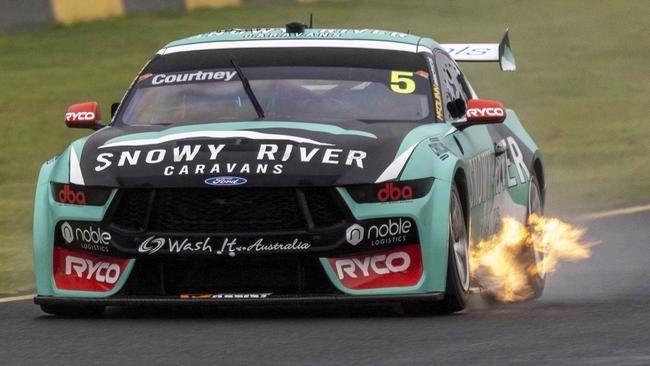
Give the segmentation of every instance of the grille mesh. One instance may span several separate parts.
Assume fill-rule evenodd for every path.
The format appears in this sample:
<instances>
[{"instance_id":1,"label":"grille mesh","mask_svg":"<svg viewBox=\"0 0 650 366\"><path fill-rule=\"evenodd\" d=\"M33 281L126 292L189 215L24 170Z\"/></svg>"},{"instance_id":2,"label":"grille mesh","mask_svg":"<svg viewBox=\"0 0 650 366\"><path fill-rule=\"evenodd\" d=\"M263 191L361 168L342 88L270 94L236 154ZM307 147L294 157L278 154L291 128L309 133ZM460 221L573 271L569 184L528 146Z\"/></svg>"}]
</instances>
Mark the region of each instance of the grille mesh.
<instances>
[{"instance_id":1,"label":"grille mesh","mask_svg":"<svg viewBox=\"0 0 650 366\"><path fill-rule=\"evenodd\" d=\"M175 189L154 189L150 190L136 189L123 190L117 200L112 222L123 230L140 230L162 232L207 233L215 232L226 233L295 231L305 229L307 221L301 209L296 188L233 188L217 189L211 188ZM308 188L303 190L309 213L316 227L326 227L341 222L346 215L337 202L332 189L326 188ZM150 216L147 220L148 201L153 194Z\"/></svg>"},{"instance_id":2,"label":"grille mesh","mask_svg":"<svg viewBox=\"0 0 650 366\"><path fill-rule=\"evenodd\" d=\"M150 191L143 189L124 190L118 200L119 204L113 216L113 222L120 227L130 230L138 230L144 228L147 208L150 196Z\"/></svg>"},{"instance_id":3,"label":"grille mesh","mask_svg":"<svg viewBox=\"0 0 650 366\"><path fill-rule=\"evenodd\" d=\"M342 217L335 214L339 212L339 209L333 197L334 192L328 190L316 188L310 188L304 190L307 203L315 225L317 227L323 227L333 225L340 221Z\"/></svg>"},{"instance_id":4,"label":"grille mesh","mask_svg":"<svg viewBox=\"0 0 650 366\"><path fill-rule=\"evenodd\" d=\"M150 222L149 230L160 231L224 232L240 232L252 229L259 231L300 229L304 226L295 195L291 195L284 189L269 189L165 189L156 191L156 195Z\"/></svg>"}]
</instances>

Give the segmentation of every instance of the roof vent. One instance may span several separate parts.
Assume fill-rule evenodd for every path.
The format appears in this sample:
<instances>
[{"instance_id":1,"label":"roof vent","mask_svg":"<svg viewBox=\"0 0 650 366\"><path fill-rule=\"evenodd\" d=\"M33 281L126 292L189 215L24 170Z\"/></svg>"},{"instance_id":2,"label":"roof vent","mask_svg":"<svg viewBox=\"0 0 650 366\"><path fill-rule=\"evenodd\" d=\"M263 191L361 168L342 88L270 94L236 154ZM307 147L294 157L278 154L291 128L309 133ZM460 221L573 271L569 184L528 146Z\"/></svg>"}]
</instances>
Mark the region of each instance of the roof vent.
<instances>
[{"instance_id":1,"label":"roof vent","mask_svg":"<svg viewBox=\"0 0 650 366\"><path fill-rule=\"evenodd\" d=\"M293 21L295 22L290 22L286 24L286 33L293 34L304 33L305 27L306 29L306 24L299 22Z\"/></svg>"}]
</instances>

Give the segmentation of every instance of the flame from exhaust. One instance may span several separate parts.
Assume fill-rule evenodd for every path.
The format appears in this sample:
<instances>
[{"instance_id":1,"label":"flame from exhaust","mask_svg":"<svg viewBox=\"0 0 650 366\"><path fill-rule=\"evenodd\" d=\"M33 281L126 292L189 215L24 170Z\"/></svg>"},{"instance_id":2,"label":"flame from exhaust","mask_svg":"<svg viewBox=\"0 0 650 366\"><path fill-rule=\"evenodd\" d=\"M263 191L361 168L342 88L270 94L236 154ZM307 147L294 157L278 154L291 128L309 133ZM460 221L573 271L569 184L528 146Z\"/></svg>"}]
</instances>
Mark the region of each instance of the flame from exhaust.
<instances>
[{"instance_id":1,"label":"flame from exhaust","mask_svg":"<svg viewBox=\"0 0 650 366\"><path fill-rule=\"evenodd\" d=\"M482 241L472 248L470 255L470 266L473 278L478 282L479 286L488 290L497 300L508 302L527 300L535 295L535 284L530 279L537 275L543 276L556 270L559 261L577 261L591 257L591 248L597 242L583 242L583 235L585 230L574 227L556 218L530 215L528 228L512 218L503 218L500 231L487 240ZM533 258L533 247L538 255L538 265Z\"/></svg>"}]
</instances>

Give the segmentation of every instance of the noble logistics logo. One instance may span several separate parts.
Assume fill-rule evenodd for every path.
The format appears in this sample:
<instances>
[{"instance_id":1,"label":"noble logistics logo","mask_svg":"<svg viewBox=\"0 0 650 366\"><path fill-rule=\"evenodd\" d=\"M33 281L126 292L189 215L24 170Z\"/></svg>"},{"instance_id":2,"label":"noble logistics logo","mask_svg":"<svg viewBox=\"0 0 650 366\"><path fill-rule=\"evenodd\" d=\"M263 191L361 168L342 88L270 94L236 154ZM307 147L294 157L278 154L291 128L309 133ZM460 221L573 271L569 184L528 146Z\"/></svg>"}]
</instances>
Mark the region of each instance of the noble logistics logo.
<instances>
[{"instance_id":1,"label":"noble logistics logo","mask_svg":"<svg viewBox=\"0 0 650 366\"><path fill-rule=\"evenodd\" d=\"M74 234L73 229L69 223L68 222L64 222L61 226L61 233L63 238L67 243L71 243L74 239Z\"/></svg>"},{"instance_id":2,"label":"noble logistics logo","mask_svg":"<svg viewBox=\"0 0 650 366\"><path fill-rule=\"evenodd\" d=\"M346 239L348 243L354 246L358 244L363 240L365 231L363 227L361 225L357 224L352 224L346 231Z\"/></svg>"}]
</instances>

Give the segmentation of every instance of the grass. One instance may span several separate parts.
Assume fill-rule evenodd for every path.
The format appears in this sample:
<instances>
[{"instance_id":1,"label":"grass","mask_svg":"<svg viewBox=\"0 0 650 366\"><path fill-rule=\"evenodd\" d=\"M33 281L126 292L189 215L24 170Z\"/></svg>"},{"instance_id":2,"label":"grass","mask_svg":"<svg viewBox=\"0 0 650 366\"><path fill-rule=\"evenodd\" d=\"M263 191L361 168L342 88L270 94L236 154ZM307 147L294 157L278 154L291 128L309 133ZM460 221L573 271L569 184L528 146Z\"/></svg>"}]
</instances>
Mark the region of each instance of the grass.
<instances>
[{"instance_id":1,"label":"grass","mask_svg":"<svg viewBox=\"0 0 650 366\"><path fill-rule=\"evenodd\" d=\"M650 125L646 118L650 88L647 69L650 50L648 45L650 2L643 0L619 2L602 0L548 1L424 1L404 0L360 1L351 2L328 2L294 5L256 6L197 11L187 14L161 14L119 18L39 30L12 37L0 36L0 119L3 131L0 148L0 293L33 287L31 251L31 223L34 185L40 164L62 150L70 141L88 132L64 128L63 115L69 103L98 99L107 115L111 102L118 100L143 63L158 49L170 40L220 28L239 27L282 26L287 20L304 19L313 11L316 26L329 27L394 29L432 37L442 42L498 42L505 27L511 26L511 39L519 70L515 73L500 73L496 65L465 65L464 69L481 97L501 100L516 111L545 153L549 186L549 211L578 212L650 199Z\"/></svg>"}]
</instances>

